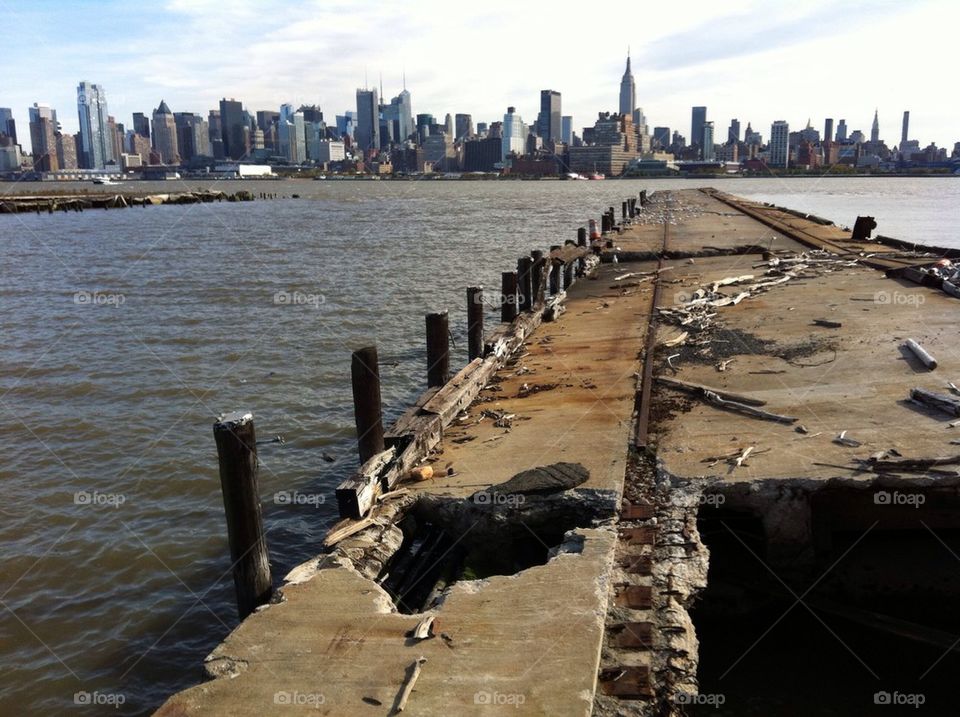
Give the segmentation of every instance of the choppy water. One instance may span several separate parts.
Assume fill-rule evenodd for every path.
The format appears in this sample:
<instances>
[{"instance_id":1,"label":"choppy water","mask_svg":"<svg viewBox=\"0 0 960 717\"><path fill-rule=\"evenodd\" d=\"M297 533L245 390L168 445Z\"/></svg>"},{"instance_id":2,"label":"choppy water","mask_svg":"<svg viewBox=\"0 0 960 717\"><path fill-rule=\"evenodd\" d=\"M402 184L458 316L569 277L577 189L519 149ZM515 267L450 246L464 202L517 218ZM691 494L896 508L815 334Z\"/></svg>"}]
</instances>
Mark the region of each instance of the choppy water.
<instances>
[{"instance_id":1,"label":"choppy water","mask_svg":"<svg viewBox=\"0 0 960 717\"><path fill-rule=\"evenodd\" d=\"M686 180L586 182L313 182L227 183L224 188L303 195L301 199L161 207L70 214L0 216L3 259L0 275L0 436L7 451L0 472L5 498L0 505L0 714L102 714L104 706L73 708L77 692L123 702L116 714L148 713L171 692L199 680L201 659L237 623L211 424L219 411L252 409L260 440L281 434L287 443L261 446L264 513L275 579L315 552L336 511L333 502L278 505L272 497L281 490L332 498L333 487L356 466L349 380L349 350L374 341L380 346L385 408L394 417L424 387L423 315L449 307L456 341L455 367L465 361L465 285L479 283L494 288L519 255L574 237L581 222L640 190L697 186ZM788 180L718 180L710 183L728 191L813 212L850 225L859 212L876 215L881 234L960 247L960 179L792 179ZM200 185L168 183L124 187L167 192ZM38 185L0 185L0 193L39 190Z\"/></svg>"}]
</instances>

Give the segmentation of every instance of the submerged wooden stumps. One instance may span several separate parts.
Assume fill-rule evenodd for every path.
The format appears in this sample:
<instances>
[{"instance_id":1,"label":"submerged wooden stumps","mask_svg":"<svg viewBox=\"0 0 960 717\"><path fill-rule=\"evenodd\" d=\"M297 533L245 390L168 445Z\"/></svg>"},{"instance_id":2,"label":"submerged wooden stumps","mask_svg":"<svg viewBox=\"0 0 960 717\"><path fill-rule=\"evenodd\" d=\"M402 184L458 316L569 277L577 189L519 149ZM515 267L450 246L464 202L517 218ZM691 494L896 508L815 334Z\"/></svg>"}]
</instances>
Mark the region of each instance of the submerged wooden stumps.
<instances>
[{"instance_id":1,"label":"submerged wooden stumps","mask_svg":"<svg viewBox=\"0 0 960 717\"><path fill-rule=\"evenodd\" d=\"M449 338L448 313L444 311L436 313L427 314L426 319L427 378L429 387L441 387L449 380Z\"/></svg>"},{"instance_id":2,"label":"submerged wooden stumps","mask_svg":"<svg viewBox=\"0 0 960 717\"><path fill-rule=\"evenodd\" d=\"M549 290L551 295L555 295L559 293L561 289L561 272L563 265L562 261L550 259L549 268ZM553 245L550 252L558 251L562 248L560 245Z\"/></svg>"},{"instance_id":3,"label":"submerged wooden stumps","mask_svg":"<svg viewBox=\"0 0 960 717\"><path fill-rule=\"evenodd\" d=\"M521 257L518 261L518 287L519 295L518 310L528 312L533 311L533 266L534 260L530 257Z\"/></svg>"},{"instance_id":4,"label":"submerged wooden stumps","mask_svg":"<svg viewBox=\"0 0 960 717\"><path fill-rule=\"evenodd\" d=\"M370 346L353 351L351 363L351 371L356 429L357 429L359 458L361 464L385 450L378 354L376 346Z\"/></svg>"},{"instance_id":5,"label":"submerged wooden stumps","mask_svg":"<svg viewBox=\"0 0 960 717\"><path fill-rule=\"evenodd\" d=\"M483 318L483 286L467 287L467 300L468 306L467 310L468 324L468 360L471 361L482 356L484 343Z\"/></svg>"},{"instance_id":6,"label":"submerged wooden stumps","mask_svg":"<svg viewBox=\"0 0 960 717\"><path fill-rule=\"evenodd\" d=\"M222 417L214 424L214 434L218 453L220 478L225 510L239 617L243 619L259 606L268 602L272 594L272 582L264 533L259 493L256 439L252 412L234 412Z\"/></svg>"},{"instance_id":7,"label":"submerged wooden stumps","mask_svg":"<svg viewBox=\"0 0 960 717\"><path fill-rule=\"evenodd\" d=\"M518 312L517 308L518 302L517 287L518 289L517 272L502 272L501 293L501 321L504 323L511 323L516 317Z\"/></svg>"}]
</instances>

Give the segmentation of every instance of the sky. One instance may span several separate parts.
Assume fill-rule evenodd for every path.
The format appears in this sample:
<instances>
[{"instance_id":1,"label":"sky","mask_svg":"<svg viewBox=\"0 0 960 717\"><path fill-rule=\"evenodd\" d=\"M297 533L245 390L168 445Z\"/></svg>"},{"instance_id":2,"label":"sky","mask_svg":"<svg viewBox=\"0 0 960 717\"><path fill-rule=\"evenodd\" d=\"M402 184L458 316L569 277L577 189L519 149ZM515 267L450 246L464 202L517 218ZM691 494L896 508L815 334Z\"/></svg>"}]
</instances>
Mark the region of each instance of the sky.
<instances>
[{"instance_id":1,"label":"sky","mask_svg":"<svg viewBox=\"0 0 960 717\"><path fill-rule=\"evenodd\" d=\"M731 117L753 125L767 140L773 120L787 120L793 129L811 124L822 131L824 117L846 118L849 129L869 133L875 108L879 112L881 135L891 147L899 143L902 111L911 111L910 138L951 148L960 138L960 94L956 89L957 55L950 38L960 24L960 4L953 0L867 0L787 2L783 0L675 0L671 2L539 3L337 0L156 0L148 3L114 0L0 0L0 17L4 17L0 107L13 107L21 143L29 144L27 110L35 101L52 105L65 131L77 130L76 87L81 79L104 86L111 115L130 128L132 112L150 113L163 98L173 111L208 112L224 97L240 98L248 110L278 109L283 102L320 105L328 122L354 106L356 88L381 83L388 99L402 90L404 73L415 113L432 113L441 123L446 113L472 113L474 121L497 121L512 104L528 123L535 122L542 88L562 92L562 114L573 115L575 132L593 124L599 111L617 111L619 84L629 47L640 105L650 124L678 130L690 141L690 106L706 105L718 139L725 136Z\"/></svg>"}]
</instances>

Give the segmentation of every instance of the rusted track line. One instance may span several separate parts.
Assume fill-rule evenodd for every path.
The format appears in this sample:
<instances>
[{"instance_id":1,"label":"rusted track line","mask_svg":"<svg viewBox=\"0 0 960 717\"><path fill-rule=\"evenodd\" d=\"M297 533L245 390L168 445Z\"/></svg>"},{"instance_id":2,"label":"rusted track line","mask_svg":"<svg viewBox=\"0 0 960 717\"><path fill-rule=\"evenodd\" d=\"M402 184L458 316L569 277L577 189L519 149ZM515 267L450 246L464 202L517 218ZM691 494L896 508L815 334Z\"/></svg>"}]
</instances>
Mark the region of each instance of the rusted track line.
<instances>
[{"instance_id":1,"label":"rusted track line","mask_svg":"<svg viewBox=\"0 0 960 717\"><path fill-rule=\"evenodd\" d=\"M646 334L640 393L638 404L636 429L634 443L638 449L645 449L648 443L649 419L653 377L654 360L654 353L656 345L657 325L657 308L661 297L662 287L661 271L664 267L665 258L669 245L669 224L664 222L664 231L662 247L658 261L658 273L655 280L650 312Z\"/></svg>"}]
</instances>

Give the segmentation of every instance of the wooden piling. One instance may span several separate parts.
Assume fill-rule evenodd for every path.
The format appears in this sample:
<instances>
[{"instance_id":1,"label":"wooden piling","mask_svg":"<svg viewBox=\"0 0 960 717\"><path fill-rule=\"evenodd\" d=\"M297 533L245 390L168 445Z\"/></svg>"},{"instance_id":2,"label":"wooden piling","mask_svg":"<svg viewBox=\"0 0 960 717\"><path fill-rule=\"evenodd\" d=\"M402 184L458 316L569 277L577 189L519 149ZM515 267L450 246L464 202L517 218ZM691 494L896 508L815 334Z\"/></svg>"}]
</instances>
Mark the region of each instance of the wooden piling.
<instances>
[{"instance_id":1,"label":"wooden piling","mask_svg":"<svg viewBox=\"0 0 960 717\"><path fill-rule=\"evenodd\" d=\"M214 435L218 452L220 480L225 510L239 617L243 619L259 606L268 602L272 594L272 583L267 548L264 535L259 490L256 439L252 413L239 411L222 416L214 425Z\"/></svg>"},{"instance_id":2,"label":"wooden piling","mask_svg":"<svg viewBox=\"0 0 960 717\"><path fill-rule=\"evenodd\" d=\"M524 311L528 312L532 311L533 305L532 271L533 267L533 259L530 257L521 257L518 261L518 311Z\"/></svg>"},{"instance_id":3,"label":"wooden piling","mask_svg":"<svg viewBox=\"0 0 960 717\"><path fill-rule=\"evenodd\" d=\"M577 245L585 247L587 246L587 231L585 227L579 227L577 234Z\"/></svg>"},{"instance_id":4,"label":"wooden piling","mask_svg":"<svg viewBox=\"0 0 960 717\"><path fill-rule=\"evenodd\" d=\"M482 356L484 343L483 316L483 286L468 287L466 291L467 295L468 337L468 357L470 361Z\"/></svg>"},{"instance_id":5,"label":"wooden piling","mask_svg":"<svg viewBox=\"0 0 960 717\"><path fill-rule=\"evenodd\" d=\"M549 266L549 290L551 295L555 295L559 293L561 289L561 272L563 263L559 261L555 261L551 259ZM561 245L553 245L551 248L551 252L557 251L561 249Z\"/></svg>"},{"instance_id":6,"label":"wooden piling","mask_svg":"<svg viewBox=\"0 0 960 717\"><path fill-rule=\"evenodd\" d=\"M621 207L621 211L622 219L626 219L628 215L628 205L626 201L623 201Z\"/></svg>"},{"instance_id":7,"label":"wooden piling","mask_svg":"<svg viewBox=\"0 0 960 717\"><path fill-rule=\"evenodd\" d=\"M358 440L358 452L361 465L365 463L371 458L385 450L378 354L376 346L369 346L354 351L352 355L351 370L355 418Z\"/></svg>"},{"instance_id":8,"label":"wooden piling","mask_svg":"<svg viewBox=\"0 0 960 717\"><path fill-rule=\"evenodd\" d=\"M569 261L563 264L563 288L565 292L572 284L574 277L574 265L572 261Z\"/></svg>"},{"instance_id":9,"label":"wooden piling","mask_svg":"<svg viewBox=\"0 0 960 717\"><path fill-rule=\"evenodd\" d=\"M544 271L545 267L544 252L541 250L534 250L530 252L533 260L533 265L531 273L532 281L532 300L531 309L544 301L544 294L546 289Z\"/></svg>"},{"instance_id":10,"label":"wooden piling","mask_svg":"<svg viewBox=\"0 0 960 717\"><path fill-rule=\"evenodd\" d=\"M449 336L448 313L445 311L436 313L427 314L426 319L427 376L428 382L428 387L442 387L449 379Z\"/></svg>"},{"instance_id":11,"label":"wooden piling","mask_svg":"<svg viewBox=\"0 0 960 717\"><path fill-rule=\"evenodd\" d=\"M505 323L510 323L516 318L518 311L518 298L517 291L518 285L517 276L517 272L502 272L501 293L501 321Z\"/></svg>"}]
</instances>

